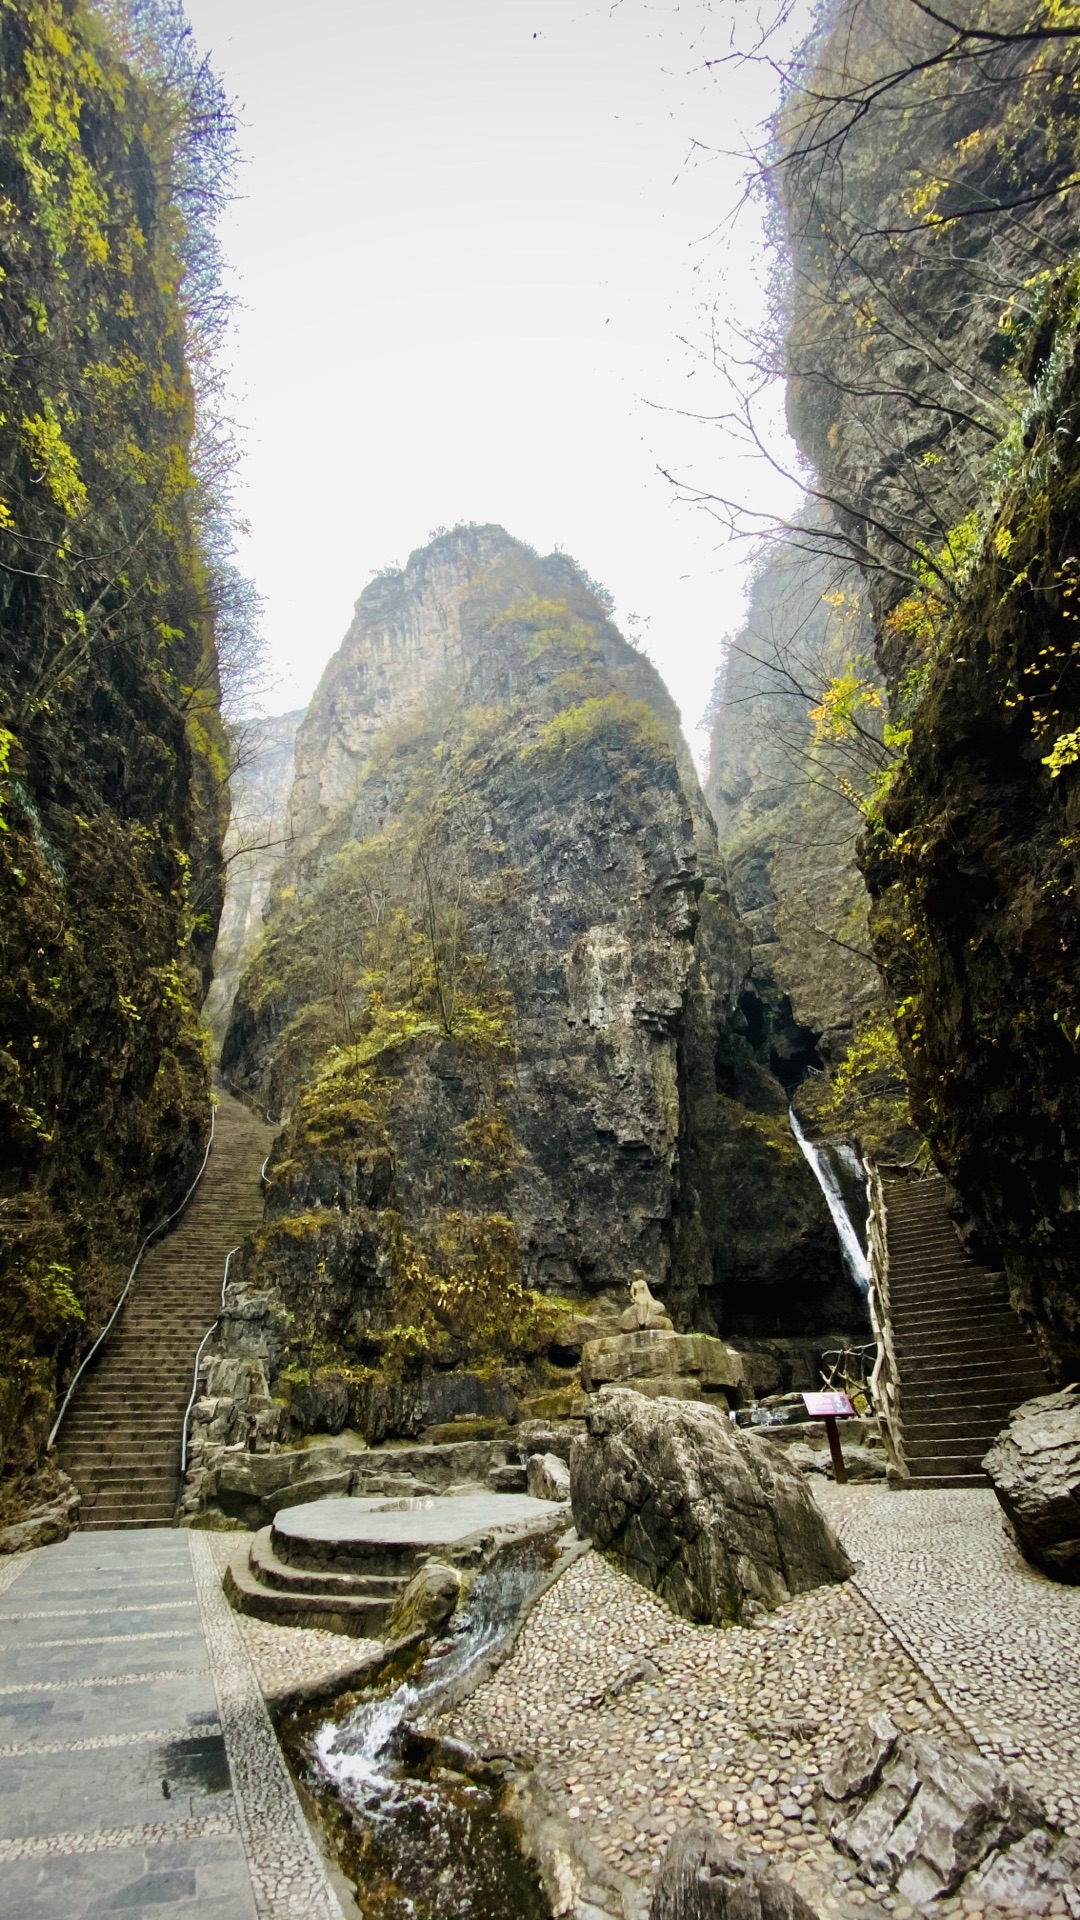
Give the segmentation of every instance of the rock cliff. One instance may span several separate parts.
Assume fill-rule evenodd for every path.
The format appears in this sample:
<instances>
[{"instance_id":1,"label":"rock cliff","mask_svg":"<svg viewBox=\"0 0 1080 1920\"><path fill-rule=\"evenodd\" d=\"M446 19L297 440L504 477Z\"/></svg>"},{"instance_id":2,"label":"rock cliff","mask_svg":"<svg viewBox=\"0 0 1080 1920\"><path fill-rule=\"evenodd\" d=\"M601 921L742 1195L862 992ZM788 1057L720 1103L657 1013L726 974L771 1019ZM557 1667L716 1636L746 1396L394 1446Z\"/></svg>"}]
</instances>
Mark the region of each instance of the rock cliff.
<instances>
[{"instance_id":1,"label":"rock cliff","mask_svg":"<svg viewBox=\"0 0 1080 1920\"><path fill-rule=\"evenodd\" d=\"M271 1163L266 1229L241 1268L225 1345L259 1357L297 1425L411 1429L445 1411L503 1408L509 1383L560 1386L575 1355L567 1315L620 1295L640 1270L682 1326L812 1334L860 1322L817 1190L788 1132L782 1087L752 1056L737 1007L749 960L745 934L727 899L713 830L667 694L654 670L617 632L587 578L562 554L542 559L494 526L445 535L370 586L297 734L291 851L276 878L262 945L238 992L221 1064L233 1088L288 1117Z\"/></svg>"},{"instance_id":2,"label":"rock cliff","mask_svg":"<svg viewBox=\"0 0 1080 1920\"><path fill-rule=\"evenodd\" d=\"M753 945L753 983L768 1023L773 1070L795 1082L820 1048L828 1059L842 1053L861 1014L880 1000L880 983L869 947L866 888L856 862L855 844L863 823L857 800L868 783L881 741L877 707L867 704L847 738L837 743L816 738L813 716L832 680L845 672L858 676L871 697L880 698L870 626L850 577L844 582L832 561L793 538L766 551L753 582L746 623L729 644L715 692L706 793L730 878L732 899L750 932Z\"/></svg>"},{"instance_id":3,"label":"rock cliff","mask_svg":"<svg viewBox=\"0 0 1080 1920\"><path fill-rule=\"evenodd\" d=\"M992 34L958 49L944 23L888 0L844 0L825 14L781 126L783 197L790 249L789 418L842 538L863 569L874 615L876 660L888 693L888 757L875 784L861 856L874 900L871 935L893 1007L916 1120L965 1202L984 1258L1006 1265L1016 1306L1029 1317L1049 1362L1071 1376L1080 1346L1076 1274L1075 948L1074 799L1076 702L1072 600L1075 554L1076 290L1077 204L1066 188L1075 168L1074 55L1024 33L1020 8L994 8ZM886 73L891 74L889 113L850 109ZM990 10L975 9L974 26L990 25Z\"/></svg>"},{"instance_id":4,"label":"rock cliff","mask_svg":"<svg viewBox=\"0 0 1080 1920\"><path fill-rule=\"evenodd\" d=\"M211 1109L199 1016L220 899L227 759L218 706L212 586L202 545L202 507L192 466L194 403L185 355L185 223L176 197L183 105L168 85L151 84L121 58L101 17L57 0L12 0L0 10L0 767L0 1460L9 1472L33 1465L52 1420L58 1378L102 1322L142 1233L177 1201L202 1155Z\"/></svg>"},{"instance_id":5,"label":"rock cliff","mask_svg":"<svg viewBox=\"0 0 1080 1920\"><path fill-rule=\"evenodd\" d=\"M272 879L290 844L288 813L293 784L295 738L304 711L299 710L285 715L253 719L237 729L239 749L231 780L231 813L223 850L227 877L213 960L213 975L202 1016L210 1032L214 1053L219 1057L240 978L260 939Z\"/></svg>"}]
</instances>

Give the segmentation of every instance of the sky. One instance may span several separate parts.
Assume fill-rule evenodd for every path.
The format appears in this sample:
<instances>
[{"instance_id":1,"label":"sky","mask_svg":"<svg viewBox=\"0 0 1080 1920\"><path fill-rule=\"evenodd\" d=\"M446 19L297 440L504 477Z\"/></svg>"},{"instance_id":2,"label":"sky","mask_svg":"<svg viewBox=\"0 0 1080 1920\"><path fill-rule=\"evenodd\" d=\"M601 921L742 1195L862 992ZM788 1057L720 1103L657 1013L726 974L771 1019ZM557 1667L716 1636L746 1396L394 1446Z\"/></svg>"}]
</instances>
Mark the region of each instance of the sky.
<instances>
[{"instance_id":1,"label":"sky","mask_svg":"<svg viewBox=\"0 0 1080 1920\"><path fill-rule=\"evenodd\" d=\"M239 108L243 169L220 234L239 302L225 352L243 448L236 505L250 527L239 556L264 598L271 712L305 704L348 625L354 602L374 571L403 562L436 528L494 520L541 551L566 550L615 595L617 620L640 639L679 703L692 744L727 636L738 626L749 553L664 476L738 497L761 512L790 510L794 492L706 417L729 405L710 347L714 325L751 323L762 309L767 268L757 209L739 206L744 152L772 104L763 69L714 64L756 9L745 0L332 0L187 0L188 19Z\"/></svg>"}]
</instances>

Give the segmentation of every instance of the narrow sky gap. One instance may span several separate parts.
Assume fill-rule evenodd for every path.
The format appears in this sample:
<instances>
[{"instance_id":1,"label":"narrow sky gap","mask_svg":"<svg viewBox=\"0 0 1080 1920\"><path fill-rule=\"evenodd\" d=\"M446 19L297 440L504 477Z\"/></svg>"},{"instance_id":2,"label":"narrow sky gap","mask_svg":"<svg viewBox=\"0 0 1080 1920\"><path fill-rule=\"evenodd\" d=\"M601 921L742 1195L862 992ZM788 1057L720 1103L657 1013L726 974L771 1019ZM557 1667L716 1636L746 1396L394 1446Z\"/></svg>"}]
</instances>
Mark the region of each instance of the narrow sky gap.
<instances>
[{"instance_id":1,"label":"narrow sky gap","mask_svg":"<svg viewBox=\"0 0 1080 1920\"><path fill-rule=\"evenodd\" d=\"M687 414L717 412L723 397L706 359L711 304L751 321L761 310L766 264L757 210L727 221L740 196L740 150L772 105L760 71L703 65L727 47L737 0L718 6L544 0L400 0L313 0L301 35L285 0L187 0L191 25L241 107L245 168L222 237L241 301L230 343L231 375L245 440L239 504L251 528L241 557L265 597L273 711L304 703L347 626L353 602L375 569L400 562L438 526L493 519L543 551L562 546L614 592L618 616L661 668L692 731L703 712L724 639L738 623L747 558L704 513L678 501L659 468L767 509L784 506L782 484Z\"/></svg>"}]
</instances>

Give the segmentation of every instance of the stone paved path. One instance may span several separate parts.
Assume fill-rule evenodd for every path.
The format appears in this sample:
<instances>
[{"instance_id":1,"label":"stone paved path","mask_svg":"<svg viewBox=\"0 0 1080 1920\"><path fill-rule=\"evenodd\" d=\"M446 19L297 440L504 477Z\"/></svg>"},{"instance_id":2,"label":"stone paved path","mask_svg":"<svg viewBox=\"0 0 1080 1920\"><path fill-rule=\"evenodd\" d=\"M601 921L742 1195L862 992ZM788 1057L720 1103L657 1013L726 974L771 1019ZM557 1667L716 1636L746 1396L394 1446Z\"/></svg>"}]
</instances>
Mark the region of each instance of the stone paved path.
<instances>
[{"instance_id":1,"label":"stone paved path","mask_svg":"<svg viewBox=\"0 0 1080 1920\"><path fill-rule=\"evenodd\" d=\"M64 1543L0 1564L0 1905L5 1920L95 1920L114 1913L136 1920L197 1913L200 1920L341 1920L341 1913L299 1806L236 1622L222 1595L208 1537L178 1530L75 1533Z\"/></svg>"},{"instance_id":2,"label":"stone paved path","mask_svg":"<svg viewBox=\"0 0 1080 1920\"><path fill-rule=\"evenodd\" d=\"M1028 1565L1007 1533L995 1496L988 1490L894 1492L858 1490L841 1525L841 1538L858 1567L858 1585L986 1756L1015 1767L1067 1831L1080 1836L1080 1589L1061 1586Z\"/></svg>"},{"instance_id":3,"label":"stone paved path","mask_svg":"<svg viewBox=\"0 0 1080 1920\"><path fill-rule=\"evenodd\" d=\"M536 1781L551 1811L578 1825L619 1888L616 1899L594 1898L598 1912L646 1914L650 1879L673 1832L702 1814L748 1851L766 1854L823 1916L854 1920L878 1900L818 1830L812 1805L816 1783L853 1720L883 1707L900 1726L964 1744L968 1738L1028 1779L1056 1822L1080 1835L1080 1590L1059 1587L1028 1567L1005 1534L997 1503L988 1489L907 1492L815 1482L814 1489L859 1567L854 1581L801 1596L752 1630L726 1632L690 1625L593 1554L575 1564L540 1601L506 1664L444 1722L447 1730L492 1753L516 1752L534 1762ZM642 1654L655 1666L653 1677L625 1692L606 1690ZM896 1920L908 1920L912 1907L888 1896L879 1903ZM959 1900L934 1910L959 1913Z\"/></svg>"}]
</instances>

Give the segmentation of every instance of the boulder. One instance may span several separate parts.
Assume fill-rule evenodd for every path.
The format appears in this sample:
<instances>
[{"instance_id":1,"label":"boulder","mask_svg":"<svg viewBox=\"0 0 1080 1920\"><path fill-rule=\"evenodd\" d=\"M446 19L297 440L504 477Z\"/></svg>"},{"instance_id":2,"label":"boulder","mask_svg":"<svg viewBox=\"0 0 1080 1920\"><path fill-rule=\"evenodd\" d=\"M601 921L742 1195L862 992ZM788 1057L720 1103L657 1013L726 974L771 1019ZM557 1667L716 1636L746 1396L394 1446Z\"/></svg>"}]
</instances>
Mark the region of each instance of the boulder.
<instances>
[{"instance_id":1,"label":"boulder","mask_svg":"<svg viewBox=\"0 0 1080 1920\"><path fill-rule=\"evenodd\" d=\"M525 1465L520 1463L510 1463L493 1469L487 1476L486 1484L491 1491L499 1493L525 1493L527 1489L527 1477Z\"/></svg>"},{"instance_id":2,"label":"boulder","mask_svg":"<svg viewBox=\"0 0 1080 1920\"><path fill-rule=\"evenodd\" d=\"M78 1522L80 1497L74 1484L65 1473L55 1470L52 1478L56 1489L53 1499L32 1508L23 1520L15 1522L0 1530L0 1555L13 1554L64 1541Z\"/></svg>"},{"instance_id":3,"label":"boulder","mask_svg":"<svg viewBox=\"0 0 1080 1920\"><path fill-rule=\"evenodd\" d=\"M582 1350L581 1374L583 1387L591 1393L606 1384L634 1380L684 1378L698 1394L721 1393L739 1398L743 1382L742 1358L721 1340L702 1334L681 1335L670 1331L643 1329L588 1342Z\"/></svg>"},{"instance_id":4,"label":"boulder","mask_svg":"<svg viewBox=\"0 0 1080 1920\"><path fill-rule=\"evenodd\" d=\"M1043 1825L1043 1810L1022 1786L974 1752L937 1744L919 1736L901 1734L886 1713L878 1713L858 1727L823 1780L817 1803L818 1819L835 1846L855 1860L864 1878L877 1885L884 1882L917 1907L950 1895L996 1850L1006 1850Z\"/></svg>"},{"instance_id":5,"label":"boulder","mask_svg":"<svg viewBox=\"0 0 1080 1920\"><path fill-rule=\"evenodd\" d=\"M649 1920L818 1920L812 1907L766 1863L740 1854L709 1827L698 1824L674 1836L663 1858L649 1911Z\"/></svg>"},{"instance_id":6,"label":"boulder","mask_svg":"<svg viewBox=\"0 0 1080 1920\"><path fill-rule=\"evenodd\" d=\"M585 1433L575 1441L571 1457L571 1497L575 1526L642 1584L654 1590L684 1617L719 1625L739 1624L784 1603L796 1593L848 1577L852 1567L799 1473L775 1452L742 1436L724 1413L700 1403L646 1398L626 1388L605 1388L588 1408Z\"/></svg>"},{"instance_id":7,"label":"boulder","mask_svg":"<svg viewBox=\"0 0 1080 1920\"><path fill-rule=\"evenodd\" d=\"M566 1463L554 1453L532 1455L527 1462L527 1492L534 1498L564 1503L570 1500L570 1470Z\"/></svg>"},{"instance_id":8,"label":"boulder","mask_svg":"<svg viewBox=\"0 0 1080 1920\"><path fill-rule=\"evenodd\" d=\"M982 1462L1025 1555L1053 1579L1080 1585L1080 1386L1073 1385L1066 1390L1034 1398L1018 1407Z\"/></svg>"},{"instance_id":9,"label":"boulder","mask_svg":"<svg viewBox=\"0 0 1080 1920\"><path fill-rule=\"evenodd\" d=\"M841 1430L842 1451L849 1481L885 1480L887 1473L887 1461L883 1450L848 1444ZM801 1471L833 1478L832 1458L826 1448L799 1441L785 1448L784 1457Z\"/></svg>"},{"instance_id":10,"label":"boulder","mask_svg":"<svg viewBox=\"0 0 1080 1920\"><path fill-rule=\"evenodd\" d=\"M387 1626L387 1638L398 1641L416 1633L430 1635L441 1630L455 1611L461 1594L462 1578L456 1568L432 1560L420 1568L412 1577L394 1605Z\"/></svg>"},{"instance_id":11,"label":"boulder","mask_svg":"<svg viewBox=\"0 0 1080 1920\"><path fill-rule=\"evenodd\" d=\"M534 1453L554 1453L568 1464L572 1444L581 1427L568 1421L556 1422L535 1420L523 1420L515 1430L513 1443L519 1451L527 1457Z\"/></svg>"}]
</instances>

